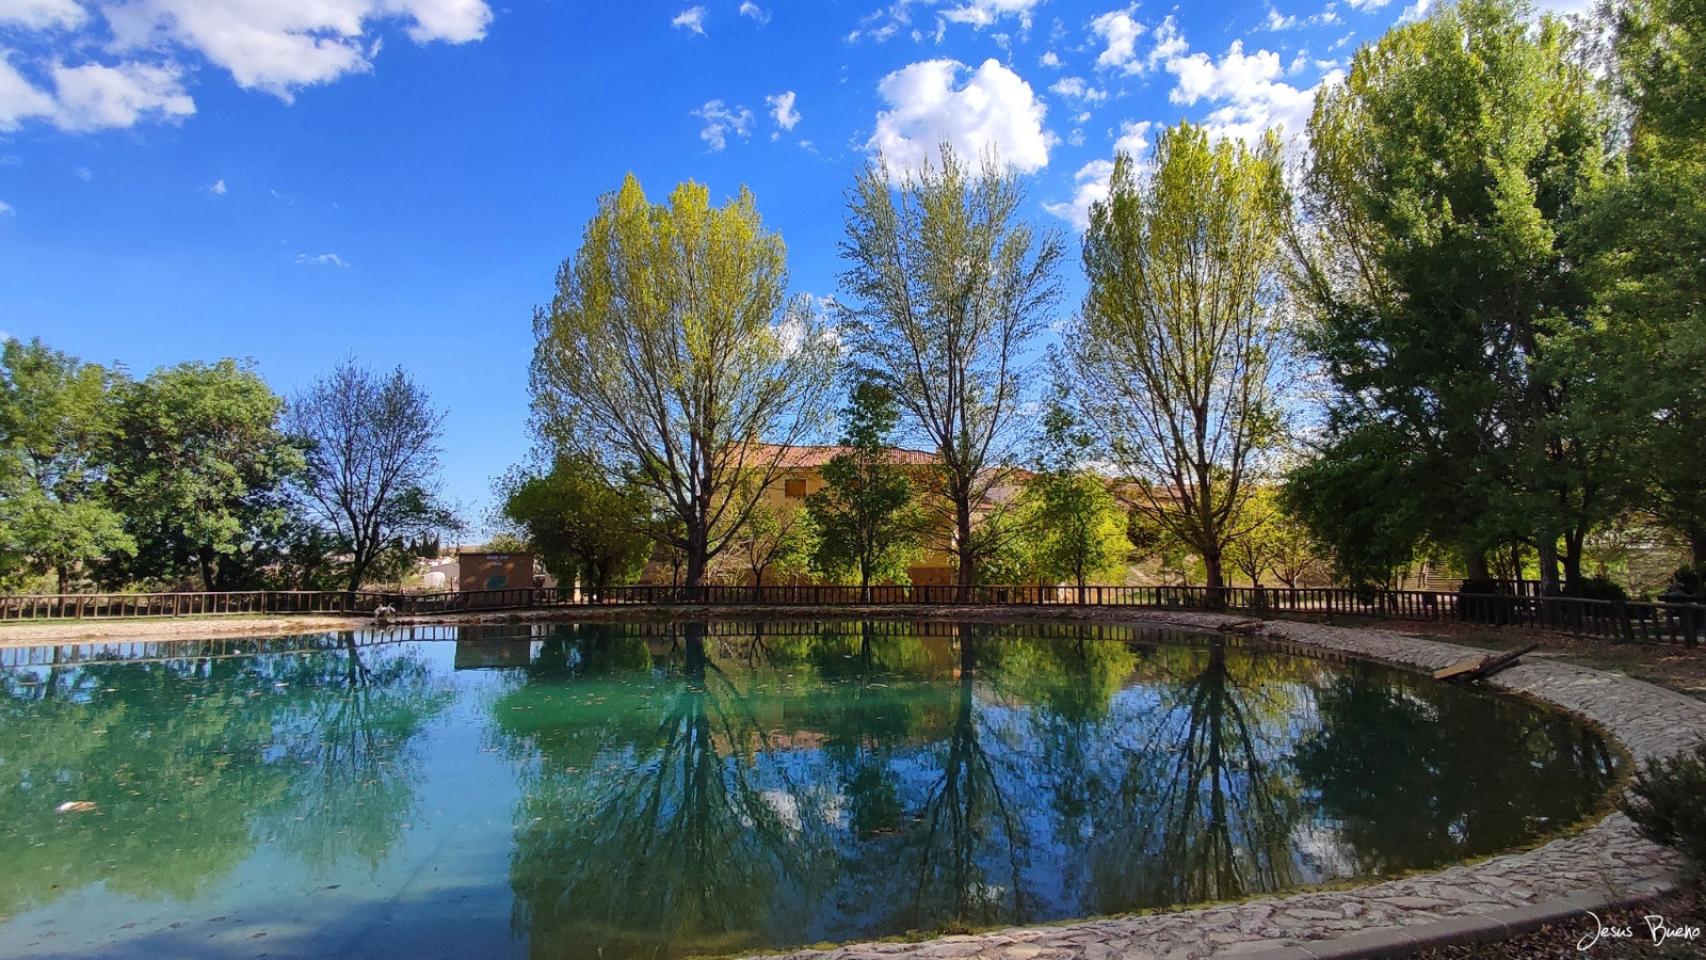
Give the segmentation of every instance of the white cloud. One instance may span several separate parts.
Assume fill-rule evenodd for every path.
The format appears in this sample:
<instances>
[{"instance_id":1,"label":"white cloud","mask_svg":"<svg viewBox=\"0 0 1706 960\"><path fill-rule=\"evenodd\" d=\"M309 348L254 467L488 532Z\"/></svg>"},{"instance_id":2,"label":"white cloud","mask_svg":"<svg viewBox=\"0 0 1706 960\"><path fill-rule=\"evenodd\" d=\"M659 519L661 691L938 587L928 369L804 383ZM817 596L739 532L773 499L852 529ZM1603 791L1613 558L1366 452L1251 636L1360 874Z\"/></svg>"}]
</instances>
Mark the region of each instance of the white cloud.
<instances>
[{"instance_id":1,"label":"white cloud","mask_svg":"<svg viewBox=\"0 0 1706 960\"><path fill-rule=\"evenodd\" d=\"M11 24L34 30L57 28L70 29L80 26L87 18L87 11L74 0L0 0L0 24Z\"/></svg>"},{"instance_id":2,"label":"white cloud","mask_svg":"<svg viewBox=\"0 0 1706 960\"><path fill-rule=\"evenodd\" d=\"M1169 59L1165 68L1177 78L1168 98L1175 104L1190 106L1204 100L1222 104L1205 118L1205 124L1213 135L1239 138L1254 144L1268 128L1280 127L1287 139L1303 135L1317 88L1300 89L1278 79L1284 74L1279 55L1263 49L1246 55L1241 41L1234 41L1218 62L1201 52ZM1322 83L1337 82L1342 75L1332 70L1321 78Z\"/></svg>"},{"instance_id":3,"label":"white cloud","mask_svg":"<svg viewBox=\"0 0 1706 960\"><path fill-rule=\"evenodd\" d=\"M1397 19L1397 23L1402 24L1419 21L1425 17L1432 6L1433 0L1415 0L1415 2L1403 10Z\"/></svg>"},{"instance_id":4,"label":"white cloud","mask_svg":"<svg viewBox=\"0 0 1706 960\"><path fill-rule=\"evenodd\" d=\"M765 10L752 0L743 0L738 9L740 15L754 20L761 25L767 24L771 18L770 12Z\"/></svg>"},{"instance_id":5,"label":"white cloud","mask_svg":"<svg viewBox=\"0 0 1706 960\"><path fill-rule=\"evenodd\" d=\"M1107 159L1097 159L1086 163L1074 175L1075 187L1073 199L1066 202L1045 203L1043 209L1070 222L1080 232L1088 227L1091 206L1106 199L1110 193L1109 185L1115 162ZM1121 123L1121 131L1114 144L1114 154L1124 153L1141 162L1148 149L1148 135L1154 125L1150 121L1126 122Z\"/></svg>"},{"instance_id":6,"label":"white cloud","mask_svg":"<svg viewBox=\"0 0 1706 960\"><path fill-rule=\"evenodd\" d=\"M213 196L224 196L228 191L226 183L222 178L217 180L206 188L207 192Z\"/></svg>"},{"instance_id":7,"label":"white cloud","mask_svg":"<svg viewBox=\"0 0 1706 960\"><path fill-rule=\"evenodd\" d=\"M1153 35L1154 42L1145 58L1141 72L1148 72L1176 57L1184 55L1188 50L1188 45L1179 28L1175 17L1169 14L1156 29Z\"/></svg>"},{"instance_id":8,"label":"white cloud","mask_svg":"<svg viewBox=\"0 0 1706 960\"><path fill-rule=\"evenodd\" d=\"M693 115L705 121L700 136L708 145L711 152L719 152L727 147L727 138L732 133L744 139L750 136L754 117L750 110L743 106L728 108L721 99L708 101L701 109L693 111Z\"/></svg>"},{"instance_id":9,"label":"white cloud","mask_svg":"<svg viewBox=\"0 0 1706 960\"><path fill-rule=\"evenodd\" d=\"M687 30L697 35L704 36L705 32L703 25L707 10L702 6L693 6L678 13L671 21L672 27Z\"/></svg>"},{"instance_id":10,"label":"white cloud","mask_svg":"<svg viewBox=\"0 0 1706 960\"><path fill-rule=\"evenodd\" d=\"M0 49L0 131L14 130L26 119L52 117L57 110L52 96L34 86L19 73L9 62L7 51Z\"/></svg>"},{"instance_id":11,"label":"white cloud","mask_svg":"<svg viewBox=\"0 0 1706 960\"><path fill-rule=\"evenodd\" d=\"M1097 102L1107 99L1107 91L1088 86L1082 78L1074 76L1062 78L1049 87L1050 91L1062 96L1092 102Z\"/></svg>"},{"instance_id":12,"label":"white cloud","mask_svg":"<svg viewBox=\"0 0 1706 960\"><path fill-rule=\"evenodd\" d=\"M413 21L404 30L410 39L419 44L440 41L459 44L483 39L493 13L483 0L381 0L378 13L409 17ZM376 37L369 57L376 56L384 37Z\"/></svg>"},{"instance_id":13,"label":"white cloud","mask_svg":"<svg viewBox=\"0 0 1706 960\"><path fill-rule=\"evenodd\" d=\"M791 131L801 121L801 115L795 107L796 95L794 91L788 91L778 94L770 95L765 98L767 104L770 108L770 114L779 128L785 131Z\"/></svg>"},{"instance_id":14,"label":"white cloud","mask_svg":"<svg viewBox=\"0 0 1706 960\"><path fill-rule=\"evenodd\" d=\"M84 182L88 182L92 181L94 175L92 170L86 166L79 166L73 169L74 175Z\"/></svg>"},{"instance_id":15,"label":"white cloud","mask_svg":"<svg viewBox=\"0 0 1706 960\"><path fill-rule=\"evenodd\" d=\"M1149 148L1149 132L1156 126L1150 121L1124 121L1121 125L1120 135L1116 139L1113 150L1117 153L1124 153L1140 160Z\"/></svg>"},{"instance_id":16,"label":"white cloud","mask_svg":"<svg viewBox=\"0 0 1706 960\"><path fill-rule=\"evenodd\" d=\"M1046 107L1022 78L992 58L969 74L962 86L956 82L969 67L951 58L916 62L885 76L877 88L888 108L878 114L874 132L865 147L885 157L896 170L908 173L938 160L939 146L946 141L961 157L975 160L991 149L1006 163L1023 172L1033 172L1046 166L1053 138L1043 127Z\"/></svg>"},{"instance_id":17,"label":"white cloud","mask_svg":"<svg viewBox=\"0 0 1706 960\"><path fill-rule=\"evenodd\" d=\"M1364 11L1371 11L1381 9L1389 4L1392 0L1346 0L1348 6L1355 10Z\"/></svg>"},{"instance_id":18,"label":"white cloud","mask_svg":"<svg viewBox=\"0 0 1706 960\"><path fill-rule=\"evenodd\" d=\"M1090 22L1091 32L1104 41L1105 47L1098 55L1096 63L1099 68L1117 70L1128 75L1146 75L1170 59L1183 54L1188 48L1173 15L1169 15L1152 29L1133 19L1134 6L1100 15ZM1137 53L1137 41L1147 34L1152 38L1149 50L1141 56Z\"/></svg>"},{"instance_id":19,"label":"white cloud","mask_svg":"<svg viewBox=\"0 0 1706 960\"><path fill-rule=\"evenodd\" d=\"M1051 50L1044 53L1039 61L1042 66L1052 68L1058 68L1062 66L1062 61L1055 52Z\"/></svg>"},{"instance_id":20,"label":"white cloud","mask_svg":"<svg viewBox=\"0 0 1706 960\"><path fill-rule=\"evenodd\" d=\"M1136 42L1146 31L1145 26L1134 19L1132 15L1134 8L1106 12L1090 22L1090 31L1105 42L1105 47L1097 57L1096 64L1100 67L1123 70L1128 73L1136 73L1141 68L1136 54Z\"/></svg>"},{"instance_id":21,"label":"white cloud","mask_svg":"<svg viewBox=\"0 0 1706 960\"><path fill-rule=\"evenodd\" d=\"M1043 208L1050 213L1072 223L1075 228L1081 231L1088 227L1091 206L1106 199L1110 193L1109 184L1114 168L1113 161L1099 159L1088 162L1078 170L1074 177L1076 188L1073 200L1069 202L1045 203Z\"/></svg>"},{"instance_id":22,"label":"white cloud","mask_svg":"<svg viewBox=\"0 0 1706 960\"><path fill-rule=\"evenodd\" d=\"M349 264L335 252L328 252L315 255L300 253L296 256L295 261L299 265L322 266L333 266L341 268L348 268Z\"/></svg>"},{"instance_id":23,"label":"white cloud","mask_svg":"<svg viewBox=\"0 0 1706 960\"><path fill-rule=\"evenodd\" d=\"M947 21L972 25L979 29L990 26L1007 16L1017 17L1023 30L1031 27L1031 13L1041 0L968 0L961 5L944 10L940 15Z\"/></svg>"},{"instance_id":24,"label":"white cloud","mask_svg":"<svg viewBox=\"0 0 1706 960\"><path fill-rule=\"evenodd\" d=\"M11 215L15 213L14 208L7 202L0 200L0 215ZM0 341L3 341L6 337L4 333L0 333Z\"/></svg>"},{"instance_id":25,"label":"white cloud","mask_svg":"<svg viewBox=\"0 0 1706 960\"><path fill-rule=\"evenodd\" d=\"M52 70L59 107L54 122L64 130L85 131L133 126L144 114L161 119L179 118L195 114L194 102L181 86L181 72L173 65L157 66L139 63L124 63L114 68L96 63L72 67L57 65Z\"/></svg>"},{"instance_id":26,"label":"white cloud","mask_svg":"<svg viewBox=\"0 0 1706 960\"><path fill-rule=\"evenodd\" d=\"M312 2L271 3L260 0L125 0L102 10L113 34L114 50L153 49L173 44L196 51L228 71L241 87L269 92L288 102L295 90L368 70L378 47L369 52L364 37L373 19L406 19L405 33L419 45L438 40L456 44L482 39L492 14L484 0L316 0Z\"/></svg>"}]
</instances>

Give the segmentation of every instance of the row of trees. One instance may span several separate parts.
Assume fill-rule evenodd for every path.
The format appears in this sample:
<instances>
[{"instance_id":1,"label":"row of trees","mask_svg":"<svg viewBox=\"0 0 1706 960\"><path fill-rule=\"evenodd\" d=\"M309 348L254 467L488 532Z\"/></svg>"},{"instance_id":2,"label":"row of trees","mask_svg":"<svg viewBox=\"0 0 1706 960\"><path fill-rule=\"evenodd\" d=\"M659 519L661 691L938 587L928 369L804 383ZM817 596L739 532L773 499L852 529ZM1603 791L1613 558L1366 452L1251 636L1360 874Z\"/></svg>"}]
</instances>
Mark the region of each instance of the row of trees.
<instances>
[{"instance_id":1,"label":"row of trees","mask_svg":"<svg viewBox=\"0 0 1706 960\"><path fill-rule=\"evenodd\" d=\"M435 494L441 417L423 388L400 370L382 375L348 360L288 401L274 393L251 366L230 359L162 368L141 379L55 351L41 342L10 340L0 347L0 584L17 589L49 576L59 594L86 580L111 588L196 586L209 591L273 586L357 588L370 577L388 575L426 549L436 554L437 534L456 520Z\"/></svg>"},{"instance_id":2,"label":"row of trees","mask_svg":"<svg viewBox=\"0 0 1706 960\"><path fill-rule=\"evenodd\" d=\"M1636 0L1607 9L1610 42L1602 46L1554 19L1532 24L1518 5L1464 2L1390 34L1357 56L1347 82L1321 96L1309 126L1312 146L1292 253L1309 344L1333 387L1316 458L1295 470L1292 503L1336 544L1346 574L1374 580L1427 542L1452 551L1473 579L1488 576L1490 556L1513 543L1535 551L1542 581L1580 585L1585 545L1597 530L1632 514L1685 540L1696 568L1706 562L1706 436L1702 420L1702 250L1706 248L1706 170L1701 142L1704 7L1689 0Z\"/></svg>"},{"instance_id":3,"label":"row of trees","mask_svg":"<svg viewBox=\"0 0 1706 960\"><path fill-rule=\"evenodd\" d=\"M1308 125L1309 152L1290 170L1277 132L1250 146L1185 123L1162 133L1148 159L1121 156L1081 244L1088 291L1049 357L1061 395L1046 405L1034 393L1041 330L1056 317L1064 239L1023 219L1020 181L992 155L968 165L944 145L938 164L913 172L872 164L849 189L839 297L822 303L787 298L783 241L761 224L750 193L714 208L704 187L685 183L663 205L650 203L633 177L601 202L548 307L535 312L534 408L545 449L592 481L622 489L698 584L721 555L766 538L760 494L778 479L788 447L821 427L838 376L855 398L843 432L860 448L860 391L879 393L895 405L899 438L929 448L934 465L909 472L917 496L871 487L884 518L921 510L924 520L879 534L857 498L880 461L850 453L829 472L834 501L816 504L822 568L889 576L874 549L920 530L954 555L960 584L1035 572L1044 553L1056 577L1081 580L1126 545L1105 534L1110 494L1133 508L1128 537L1140 553L1190 552L1210 587L1237 571L1297 571L1330 556L1347 582L1385 582L1421 554L1448 556L1471 578L1487 578L1494 558L1525 547L1552 588L1586 589L1583 558L1595 532L1634 519L1654 538L1675 533L1706 564L1706 430L1701 429L1706 330L1700 298L1706 231L1700 5L1692 0L1628 0L1602 12L1604 31L1579 30L1515 0L1460 0L1361 49L1346 80L1320 94ZM1020 549L1019 503L1045 514L1052 545ZM1019 502L1003 496L1027 451L1040 476Z\"/></svg>"}]
</instances>

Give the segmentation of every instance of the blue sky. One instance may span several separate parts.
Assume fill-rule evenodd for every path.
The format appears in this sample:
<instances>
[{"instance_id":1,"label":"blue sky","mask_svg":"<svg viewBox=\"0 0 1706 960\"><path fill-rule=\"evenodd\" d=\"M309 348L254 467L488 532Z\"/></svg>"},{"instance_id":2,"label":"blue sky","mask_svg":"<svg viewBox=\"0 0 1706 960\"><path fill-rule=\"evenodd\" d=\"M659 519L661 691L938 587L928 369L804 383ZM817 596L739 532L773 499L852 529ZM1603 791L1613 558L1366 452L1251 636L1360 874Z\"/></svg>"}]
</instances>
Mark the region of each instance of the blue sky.
<instances>
[{"instance_id":1,"label":"blue sky","mask_svg":"<svg viewBox=\"0 0 1706 960\"><path fill-rule=\"evenodd\" d=\"M1142 149L1156 126L1188 117L1240 137L1277 122L1299 133L1316 84L1333 81L1355 47L1419 10L1408 0L1250 0L1172 5L1062 0L705 0L678 3L482 0L0 0L0 334L34 337L91 360L122 362L137 373L185 359L251 358L276 389L288 393L350 353L375 366L406 365L447 409L447 492L476 518L489 500L490 480L525 454L531 307L549 300L556 266L572 251L597 198L633 170L656 199L688 177L724 197L750 185L768 224L784 235L797 292L834 293L843 195L858 167L878 151L912 164L943 138L970 152L992 145L1026 174L1033 218L1071 232L1105 180L1115 146ZM1069 311L1081 288L1075 260L1067 277Z\"/></svg>"}]
</instances>

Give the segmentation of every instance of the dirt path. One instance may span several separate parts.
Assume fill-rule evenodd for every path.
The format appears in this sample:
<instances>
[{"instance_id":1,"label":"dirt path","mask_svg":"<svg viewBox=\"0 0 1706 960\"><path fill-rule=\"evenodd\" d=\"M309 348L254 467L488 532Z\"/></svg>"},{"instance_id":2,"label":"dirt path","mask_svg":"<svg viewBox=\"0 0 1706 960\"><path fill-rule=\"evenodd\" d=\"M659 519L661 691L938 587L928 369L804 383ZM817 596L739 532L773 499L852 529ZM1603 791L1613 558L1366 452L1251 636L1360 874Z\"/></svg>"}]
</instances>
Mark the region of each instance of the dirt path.
<instances>
[{"instance_id":1,"label":"dirt path","mask_svg":"<svg viewBox=\"0 0 1706 960\"><path fill-rule=\"evenodd\" d=\"M1145 610L1132 608L1008 607L911 604L821 607L795 606L621 606L561 607L521 611L503 611L395 618L394 625L467 625L561 621L586 621L811 620L905 619L928 620L970 619L985 622L1069 622L1151 623L1209 630L1251 628L1260 622L1246 618L1186 611ZM217 616L168 619L59 620L42 623L0 623L0 647L11 647L130 640L198 640L280 635L366 628L375 625L369 616L294 615L286 616Z\"/></svg>"},{"instance_id":2,"label":"dirt path","mask_svg":"<svg viewBox=\"0 0 1706 960\"><path fill-rule=\"evenodd\" d=\"M11 623L0 625L0 647L13 647L108 641L147 640L196 640L292 634L361 628L373 624L369 617L294 615L262 617L231 616L166 619L60 620L39 623Z\"/></svg>"}]
</instances>

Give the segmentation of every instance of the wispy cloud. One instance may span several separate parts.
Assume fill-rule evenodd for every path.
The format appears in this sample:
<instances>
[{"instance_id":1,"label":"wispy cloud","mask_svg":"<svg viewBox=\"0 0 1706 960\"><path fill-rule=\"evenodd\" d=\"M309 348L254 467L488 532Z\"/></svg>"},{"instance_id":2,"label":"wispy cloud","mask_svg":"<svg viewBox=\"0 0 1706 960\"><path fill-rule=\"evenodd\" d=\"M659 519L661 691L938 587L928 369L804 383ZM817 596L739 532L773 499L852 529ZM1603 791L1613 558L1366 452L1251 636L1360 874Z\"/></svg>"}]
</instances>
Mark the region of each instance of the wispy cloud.
<instances>
[{"instance_id":1,"label":"wispy cloud","mask_svg":"<svg viewBox=\"0 0 1706 960\"><path fill-rule=\"evenodd\" d=\"M682 11L671 20L671 25L676 28L684 29L701 36L705 36L704 23L706 15L706 9L702 6L693 6Z\"/></svg>"},{"instance_id":2,"label":"wispy cloud","mask_svg":"<svg viewBox=\"0 0 1706 960\"><path fill-rule=\"evenodd\" d=\"M761 25L768 24L771 18L770 12L765 10L752 0L743 0L738 10L740 15L752 19Z\"/></svg>"},{"instance_id":3,"label":"wispy cloud","mask_svg":"<svg viewBox=\"0 0 1706 960\"><path fill-rule=\"evenodd\" d=\"M729 107L721 99L709 101L692 114L706 122L699 135L708 145L711 152L718 152L725 149L730 133L744 139L750 137L753 124L753 114L746 106Z\"/></svg>"},{"instance_id":4,"label":"wispy cloud","mask_svg":"<svg viewBox=\"0 0 1706 960\"><path fill-rule=\"evenodd\" d=\"M348 268L349 264L335 252L328 252L315 255L300 252L296 257L295 262L300 265L323 266L332 266L342 268Z\"/></svg>"},{"instance_id":5,"label":"wispy cloud","mask_svg":"<svg viewBox=\"0 0 1706 960\"><path fill-rule=\"evenodd\" d=\"M796 107L796 94L793 90L767 96L765 100L770 109L770 114L781 131L792 131L802 118ZM773 134L772 139L777 139L780 132Z\"/></svg>"},{"instance_id":6,"label":"wispy cloud","mask_svg":"<svg viewBox=\"0 0 1706 960\"><path fill-rule=\"evenodd\" d=\"M222 196L226 194L228 189L225 181L221 178L206 187L206 191L213 196Z\"/></svg>"}]
</instances>

